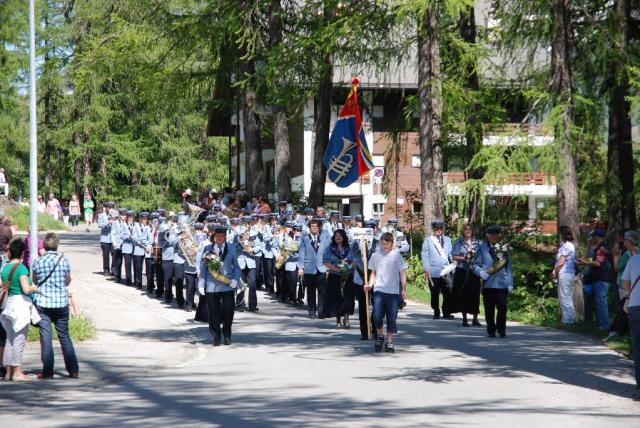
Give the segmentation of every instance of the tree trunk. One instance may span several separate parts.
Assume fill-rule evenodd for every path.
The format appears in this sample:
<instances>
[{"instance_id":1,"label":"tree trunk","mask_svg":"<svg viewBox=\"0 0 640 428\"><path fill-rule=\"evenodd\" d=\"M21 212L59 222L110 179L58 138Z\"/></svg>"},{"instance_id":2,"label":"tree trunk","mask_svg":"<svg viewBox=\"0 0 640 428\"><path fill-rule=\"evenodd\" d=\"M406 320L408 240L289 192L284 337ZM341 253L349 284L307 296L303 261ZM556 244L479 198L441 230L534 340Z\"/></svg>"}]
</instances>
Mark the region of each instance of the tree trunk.
<instances>
[{"instance_id":1,"label":"tree trunk","mask_svg":"<svg viewBox=\"0 0 640 428\"><path fill-rule=\"evenodd\" d=\"M289 168L290 160L288 121L286 109L282 105L274 104L272 108L274 119L275 171L276 189L278 200L289 200L291 197L291 177ZM269 47L273 48L282 43L282 16L281 0L273 0L270 5L269 10Z\"/></svg>"},{"instance_id":2,"label":"tree trunk","mask_svg":"<svg viewBox=\"0 0 640 428\"><path fill-rule=\"evenodd\" d=\"M424 228L427 235L432 234L431 223L435 218L443 217L444 205L441 136L442 102L441 78L439 45L437 38L437 15L435 5L431 5L426 10L419 25L418 45L419 53L419 73L418 77L420 109L420 145L421 167L421 182Z\"/></svg>"},{"instance_id":3,"label":"tree trunk","mask_svg":"<svg viewBox=\"0 0 640 428\"><path fill-rule=\"evenodd\" d=\"M625 228L634 230L637 226L634 187L634 166L632 141L631 112L631 106L626 98L629 94L629 84L625 64L623 59L627 50L629 39L629 28L630 6L628 0L617 0L615 9L618 32L616 39L617 48L621 51L617 55L618 60L612 62L610 73L611 87L609 105L607 195L607 202L609 214L609 239L613 240L619 231Z\"/></svg>"},{"instance_id":4,"label":"tree trunk","mask_svg":"<svg viewBox=\"0 0 640 428\"><path fill-rule=\"evenodd\" d=\"M481 148L483 140L483 133L482 124L479 118L481 107L476 98L469 107L469 113L466 117L465 131L466 147L466 164L468 165ZM466 43L476 45L477 32L475 20L475 9L471 6L461 17L459 23L460 34ZM481 203L482 195L474 192L470 197L467 213L468 221L472 226L475 234L480 236L482 227ZM466 87L476 94L479 90L479 80L476 61L468 65L466 72ZM472 169L466 172L466 178L478 180L484 176L484 171L481 169Z\"/></svg>"},{"instance_id":5,"label":"tree trunk","mask_svg":"<svg viewBox=\"0 0 640 428\"><path fill-rule=\"evenodd\" d=\"M315 139L313 151L313 158L312 179L308 198L309 206L314 207L323 206L325 193L326 175L327 172L323 162L324 154L328 145L330 133L331 108L333 87L334 57L332 53L326 53L323 58L321 64L321 72L319 86L318 103L315 114ZM332 21L335 16L335 11L327 5L325 5L324 12L324 24L327 25Z\"/></svg>"},{"instance_id":6,"label":"tree trunk","mask_svg":"<svg viewBox=\"0 0 640 428\"><path fill-rule=\"evenodd\" d=\"M253 196L263 196L267 194L266 183L266 177L262 154L262 145L260 139L260 132L257 113L257 95L248 82L245 87L243 94L243 125L245 145L246 161L245 167L247 182L246 184L248 193ZM254 71L253 60L249 59L243 62L242 67L245 75L252 75Z\"/></svg>"},{"instance_id":7,"label":"tree trunk","mask_svg":"<svg viewBox=\"0 0 640 428\"><path fill-rule=\"evenodd\" d=\"M83 160L83 192L89 190L89 185L92 181L92 177L91 164L92 157L91 150L86 147L88 144L88 136L83 134L84 138L83 144L85 145L85 150ZM78 197L81 198L82 194L78 193Z\"/></svg>"},{"instance_id":8,"label":"tree trunk","mask_svg":"<svg viewBox=\"0 0 640 428\"><path fill-rule=\"evenodd\" d=\"M569 9L570 0L553 0L553 27L554 32L552 44L552 88L555 97L554 101L555 107L561 106L560 123L555 124L554 137L560 144L560 161L561 168L557 182L557 214L558 226L567 226L571 228L577 241L579 236L578 190L576 166L576 156L571 136L574 119L573 92L573 81L571 57L572 51L571 36L572 32Z\"/></svg>"}]
</instances>

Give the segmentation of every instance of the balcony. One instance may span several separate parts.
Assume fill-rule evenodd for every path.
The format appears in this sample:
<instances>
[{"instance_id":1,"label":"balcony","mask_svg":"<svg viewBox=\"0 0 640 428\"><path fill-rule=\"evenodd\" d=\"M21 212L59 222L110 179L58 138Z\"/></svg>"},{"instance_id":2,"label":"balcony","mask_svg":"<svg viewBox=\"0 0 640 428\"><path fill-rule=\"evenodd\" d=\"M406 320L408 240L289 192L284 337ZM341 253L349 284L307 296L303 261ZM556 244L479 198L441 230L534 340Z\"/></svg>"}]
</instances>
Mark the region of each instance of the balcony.
<instances>
[{"instance_id":1,"label":"balcony","mask_svg":"<svg viewBox=\"0 0 640 428\"><path fill-rule=\"evenodd\" d=\"M506 175L502 181L488 184L485 188L486 195L499 196L512 196L553 197L556 195L556 178L552 176L550 177L539 172L532 173L511 173ZM462 190L460 185L466 181L464 172L447 172L443 174L443 181L446 186L447 193L451 195L459 195Z\"/></svg>"}]
</instances>

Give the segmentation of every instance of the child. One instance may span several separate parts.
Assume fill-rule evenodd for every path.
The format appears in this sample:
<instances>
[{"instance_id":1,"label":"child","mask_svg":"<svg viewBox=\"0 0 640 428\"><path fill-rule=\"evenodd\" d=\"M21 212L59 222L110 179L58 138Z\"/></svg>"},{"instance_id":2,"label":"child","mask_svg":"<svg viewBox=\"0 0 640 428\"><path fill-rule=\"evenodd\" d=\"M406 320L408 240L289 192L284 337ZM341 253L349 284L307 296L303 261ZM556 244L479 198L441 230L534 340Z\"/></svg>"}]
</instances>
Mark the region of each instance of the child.
<instances>
[{"instance_id":1,"label":"child","mask_svg":"<svg viewBox=\"0 0 640 428\"><path fill-rule=\"evenodd\" d=\"M397 332L396 320L400 301L406 299L406 274L407 266L401 254L393 248L394 244L394 236L387 232L380 237L381 249L372 256L368 267L372 272L369 282L365 287L367 291L374 287L373 300L373 322L376 330L375 351L381 353L383 342L383 319L386 315L387 325L387 339L385 345L386 352L394 353L393 334Z\"/></svg>"}]
</instances>

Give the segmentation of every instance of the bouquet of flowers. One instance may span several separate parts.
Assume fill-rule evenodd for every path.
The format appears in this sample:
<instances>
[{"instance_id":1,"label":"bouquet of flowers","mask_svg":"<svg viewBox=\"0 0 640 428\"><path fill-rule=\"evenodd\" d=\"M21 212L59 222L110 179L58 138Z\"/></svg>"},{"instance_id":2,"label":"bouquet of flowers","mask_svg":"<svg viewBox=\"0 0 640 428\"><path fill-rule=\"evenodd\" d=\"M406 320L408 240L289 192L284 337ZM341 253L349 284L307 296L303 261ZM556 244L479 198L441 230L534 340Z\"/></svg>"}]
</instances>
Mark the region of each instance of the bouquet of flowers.
<instances>
[{"instance_id":1,"label":"bouquet of flowers","mask_svg":"<svg viewBox=\"0 0 640 428\"><path fill-rule=\"evenodd\" d=\"M344 295L344 287L346 283L351 272L351 267L352 261L345 259L339 259L336 265L340 270L341 279L340 284L340 290L342 295Z\"/></svg>"},{"instance_id":2,"label":"bouquet of flowers","mask_svg":"<svg viewBox=\"0 0 640 428\"><path fill-rule=\"evenodd\" d=\"M204 258L209 272L215 279L227 285L231 284L231 280L225 277L222 272L222 268L223 264L218 255L214 253L209 253Z\"/></svg>"},{"instance_id":3,"label":"bouquet of flowers","mask_svg":"<svg viewBox=\"0 0 640 428\"><path fill-rule=\"evenodd\" d=\"M497 272L506 266L512 247L507 243L499 242L491 249L490 253L494 261L493 265L486 272L490 274Z\"/></svg>"}]
</instances>

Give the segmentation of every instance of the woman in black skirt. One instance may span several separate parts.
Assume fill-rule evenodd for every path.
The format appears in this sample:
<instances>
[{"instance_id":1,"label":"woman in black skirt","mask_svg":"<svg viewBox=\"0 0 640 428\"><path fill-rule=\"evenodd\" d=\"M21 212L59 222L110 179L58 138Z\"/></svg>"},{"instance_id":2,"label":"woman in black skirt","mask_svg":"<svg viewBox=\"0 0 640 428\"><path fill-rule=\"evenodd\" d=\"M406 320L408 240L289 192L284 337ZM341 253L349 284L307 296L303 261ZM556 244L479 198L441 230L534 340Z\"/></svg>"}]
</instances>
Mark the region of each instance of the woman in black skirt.
<instances>
[{"instance_id":1,"label":"woman in black skirt","mask_svg":"<svg viewBox=\"0 0 640 428\"><path fill-rule=\"evenodd\" d=\"M354 312L354 299L353 268L354 256L350 248L347 235L345 231L337 228L331 240L331 245L327 247L323 255L323 262L328 271L326 286L326 293L327 301L324 306L332 313L335 307L336 322L336 329L345 328L350 328L349 318Z\"/></svg>"},{"instance_id":2,"label":"woman in black skirt","mask_svg":"<svg viewBox=\"0 0 640 428\"><path fill-rule=\"evenodd\" d=\"M467 314L473 314L473 326L482 326L478 320L481 287L480 278L474 273L471 265L476 251L479 245L479 241L473 237L473 228L468 224L463 227L463 234L454 244L451 252L453 260L458 263L454 275L453 288L454 300L457 304L455 310L463 313L463 327L470 327L467 318Z\"/></svg>"}]
</instances>

